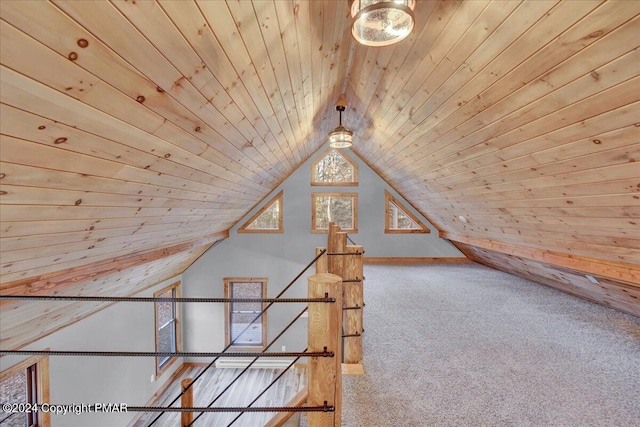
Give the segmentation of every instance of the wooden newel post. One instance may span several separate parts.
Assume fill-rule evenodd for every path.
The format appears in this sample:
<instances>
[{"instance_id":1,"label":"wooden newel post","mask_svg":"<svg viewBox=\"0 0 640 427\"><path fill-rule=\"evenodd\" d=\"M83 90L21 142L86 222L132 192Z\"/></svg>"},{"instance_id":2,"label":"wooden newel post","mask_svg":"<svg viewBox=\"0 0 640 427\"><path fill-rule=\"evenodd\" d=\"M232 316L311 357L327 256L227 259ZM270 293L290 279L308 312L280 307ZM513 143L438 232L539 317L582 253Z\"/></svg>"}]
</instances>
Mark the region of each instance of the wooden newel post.
<instances>
[{"instance_id":1,"label":"wooden newel post","mask_svg":"<svg viewBox=\"0 0 640 427\"><path fill-rule=\"evenodd\" d=\"M181 407L185 408L188 407L193 407L193 387L189 387L193 380L190 378L186 378L181 381L182 392L183 390L184 392L181 397ZM193 420L193 412L181 412L181 426L184 427L190 425Z\"/></svg>"},{"instance_id":2,"label":"wooden newel post","mask_svg":"<svg viewBox=\"0 0 640 427\"><path fill-rule=\"evenodd\" d=\"M363 247L356 245L349 245L345 248L347 253L354 253L354 255L345 256L344 280L361 280L343 283L343 301L345 309L344 318L344 331L346 335L344 342L344 363L349 364L357 364L362 363L362 343L363 321L363 308L364 304L363 299Z\"/></svg>"},{"instance_id":3,"label":"wooden newel post","mask_svg":"<svg viewBox=\"0 0 640 427\"><path fill-rule=\"evenodd\" d=\"M309 385L308 406L323 406L326 401L328 406L335 406L335 412L308 412L308 427L341 427L342 395L341 347L342 331L342 278L333 274L324 273L313 275L308 278L308 298L323 298L327 296L335 299L335 303L309 303L309 314L308 351L313 352L331 351L335 353L333 357L314 357L309 359Z\"/></svg>"},{"instance_id":4,"label":"wooden newel post","mask_svg":"<svg viewBox=\"0 0 640 427\"><path fill-rule=\"evenodd\" d=\"M325 254L320 257L316 262L316 274L325 273L329 272L328 271L328 264L326 252L325 253ZM320 247L316 247L316 256L319 255L322 250L326 250L327 248Z\"/></svg>"},{"instance_id":5,"label":"wooden newel post","mask_svg":"<svg viewBox=\"0 0 640 427\"><path fill-rule=\"evenodd\" d=\"M331 223L329 227L328 245L327 248L329 254L339 253L343 253L346 251L347 233L341 231L340 226ZM328 260L328 272L343 277L344 271L344 256L334 255L335 256L329 255Z\"/></svg>"}]
</instances>

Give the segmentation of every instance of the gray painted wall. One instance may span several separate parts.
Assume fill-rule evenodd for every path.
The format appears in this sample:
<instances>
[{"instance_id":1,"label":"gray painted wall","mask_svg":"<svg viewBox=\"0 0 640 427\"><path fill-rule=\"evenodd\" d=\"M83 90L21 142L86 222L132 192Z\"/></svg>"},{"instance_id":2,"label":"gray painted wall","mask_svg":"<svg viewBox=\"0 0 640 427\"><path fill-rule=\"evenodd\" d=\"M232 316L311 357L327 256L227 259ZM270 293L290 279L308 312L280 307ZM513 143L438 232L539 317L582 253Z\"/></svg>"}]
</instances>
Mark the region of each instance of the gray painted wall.
<instances>
[{"instance_id":1,"label":"gray painted wall","mask_svg":"<svg viewBox=\"0 0 640 427\"><path fill-rule=\"evenodd\" d=\"M183 296L224 297L223 277L268 277L268 297L274 297L313 259L316 246L326 246L326 234L311 234L311 192L332 191L359 192L358 233L349 235L356 243L364 246L367 257L465 257L451 243L438 237L437 231L428 221L412 208L371 169L348 149L347 153L359 166L359 185L355 187L319 187L310 185L310 166L312 161L324 154L324 148L313 156L241 220L230 232L230 237L210 249L183 274ZM186 351L220 351L224 346L224 308L222 304L192 304L185 313L185 331L184 342ZM429 234L384 234L385 188L389 191L419 218L433 231ZM281 189L284 189L283 200L284 234L237 234L237 228L243 224ZM268 339L277 335L301 309L303 305L278 304L271 307L268 312ZM304 317L270 349L281 352L283 344L288 351L300 351L306 346L307 323ZM306 276L315 272L313 267L283 297L306 297L307 287Z\"/></svg>"},{"instance_id":2,"label":"gray painted wall","mask_svg":"<svg viewBox=\"0 0 640 427\"><path fill-rule=\"evenodd\" d=\"M62 357L50 356L50 389L51 403L59 404L106 403L125 403L142 407L158 389L181 364L180 359L166 370L161 377L151 382L151 377L155 375L155 358L93 357ZM154 303L116 303L86 318L29 345L24 349L39 350L49 348L53 350L124 351L155 351ZM51 415L52 427L84 427L89 426L104 427L125 426L135 417L137 413L112 414L93 413L83 414ZM181 279L179 276L139 293L138 296L153 296L153 293ZM4 370L25 358L5 356L0 359L0 370Z\"/></svg>"}]
</instances>

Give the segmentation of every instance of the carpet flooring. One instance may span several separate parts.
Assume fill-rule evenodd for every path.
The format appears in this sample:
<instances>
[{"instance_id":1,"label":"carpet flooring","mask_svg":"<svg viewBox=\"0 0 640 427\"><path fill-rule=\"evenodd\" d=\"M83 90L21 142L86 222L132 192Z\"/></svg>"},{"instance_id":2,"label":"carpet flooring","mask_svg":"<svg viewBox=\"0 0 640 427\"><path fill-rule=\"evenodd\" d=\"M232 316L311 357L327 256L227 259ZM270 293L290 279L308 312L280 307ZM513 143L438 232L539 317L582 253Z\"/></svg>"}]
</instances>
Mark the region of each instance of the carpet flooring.
<instances>
[{"instance_id":1,"label":"carpet flooring","mask_svg":"<svg viewBox=\"0 0 640 427\"><path fill-rule=\"evenodd\" d=\"M483 426L640 426L640 319L478 264L465 264L397 265L391 266L369 265L365 266L364 375L343 377L344 390L343 427Z\"/></svg>"}]
</instances>

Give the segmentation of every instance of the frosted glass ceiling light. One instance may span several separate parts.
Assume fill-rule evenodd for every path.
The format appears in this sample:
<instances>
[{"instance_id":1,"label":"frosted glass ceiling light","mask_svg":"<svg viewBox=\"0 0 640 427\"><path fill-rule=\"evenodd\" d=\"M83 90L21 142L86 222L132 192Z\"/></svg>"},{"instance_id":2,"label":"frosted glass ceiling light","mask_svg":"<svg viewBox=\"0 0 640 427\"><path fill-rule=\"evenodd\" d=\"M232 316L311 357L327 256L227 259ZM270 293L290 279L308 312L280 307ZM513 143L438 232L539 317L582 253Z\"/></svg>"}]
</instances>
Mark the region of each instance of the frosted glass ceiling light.
<instances>
[{"instance_id":1,"label":"frosted glass ceiling light","mask_svg":"<svg viewBox=\"0 0 640 427\"><path fill-rule=\"evenodd\" d=\"M415 0L395 0L391 1L377 0L351 0L351 15L353 19L352 30L353 37L363 45L372 46L386 46L399 42L408 36L414 28L414 18Z\"/></svg>"},{"instance_id":2,"label":"frosted glass ceiling light","mask_svg":"<svg viewBox=\"0 0 640 427\"><path fill-rule=\"evenodd\" d=\"M330 147L335 148L347 148L352 146L353 133L347 129L342 125L342 112L345 111L345 106L341 105L337 105L335 110L339 111L340 116L340 120L339 125L334 130L330 132L328 136L329 142Z\"/></svg>"}]
</instances>

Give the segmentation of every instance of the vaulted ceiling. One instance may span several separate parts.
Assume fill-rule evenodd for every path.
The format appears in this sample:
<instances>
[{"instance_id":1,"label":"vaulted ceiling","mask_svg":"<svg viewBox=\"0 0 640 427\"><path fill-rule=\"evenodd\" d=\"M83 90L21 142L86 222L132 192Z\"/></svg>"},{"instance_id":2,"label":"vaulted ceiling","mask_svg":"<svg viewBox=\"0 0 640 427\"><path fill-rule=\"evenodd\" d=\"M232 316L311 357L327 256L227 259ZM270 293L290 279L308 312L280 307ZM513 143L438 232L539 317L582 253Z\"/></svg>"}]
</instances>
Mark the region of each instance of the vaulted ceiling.
<instances>
[{"instance_id":1,"label":"vaulted ceiling","mask_svg":"<svg viewBox=\"0 0 640 427\"><path fill-rule=\"evenodd\" d=\"M358 45L351 36L347 1L4 1L0 2L1 45L1 244L3 293L47 293L75 282L77 292L127 294L180 272L322 145L336 122L335 102L343 93L350 102L343 123L355 133L353 150L473 259L640 315L640 166L640 61L638 47L640 1L417 1L415 30L405 41L391 47L371 48ZM117 270L118 280L105 280Z\"/></svg>"}]
</instances>

